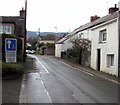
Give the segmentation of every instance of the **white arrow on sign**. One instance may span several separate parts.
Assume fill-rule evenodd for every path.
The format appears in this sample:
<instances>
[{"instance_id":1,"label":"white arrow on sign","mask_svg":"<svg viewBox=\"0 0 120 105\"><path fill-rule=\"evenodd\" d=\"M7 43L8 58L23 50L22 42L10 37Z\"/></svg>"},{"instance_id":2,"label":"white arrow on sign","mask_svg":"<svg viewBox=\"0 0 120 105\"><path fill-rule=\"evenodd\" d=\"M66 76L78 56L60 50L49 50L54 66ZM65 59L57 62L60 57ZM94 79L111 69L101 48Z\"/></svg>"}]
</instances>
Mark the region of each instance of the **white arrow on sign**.
<instances>
[{"instance_id":1,"label":"white arrow on sign","mask_svg":"<svg viewBox=\"0 0 120 105\"><path fill-rule=\"evenodd\" d=\"M10 46L12 42L9 40L8 42L7 40L8 47L10 50Z\"/></svg>"}]
</instances>

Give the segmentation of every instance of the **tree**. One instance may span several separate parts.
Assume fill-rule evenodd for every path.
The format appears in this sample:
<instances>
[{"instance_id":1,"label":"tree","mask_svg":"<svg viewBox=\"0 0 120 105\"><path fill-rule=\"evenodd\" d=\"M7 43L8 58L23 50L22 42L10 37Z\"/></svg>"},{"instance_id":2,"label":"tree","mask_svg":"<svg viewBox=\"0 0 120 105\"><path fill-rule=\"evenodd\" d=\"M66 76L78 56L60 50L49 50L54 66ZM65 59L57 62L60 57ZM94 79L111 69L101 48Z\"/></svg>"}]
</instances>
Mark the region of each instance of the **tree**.
<instances>
[{"instance_id":1,"label":"tree","mask_svg":"<svg viewBox=\"0 0 120 105\"><path fill-rule=\"evenodd\" d=\"M28 41L26 42L31 44L31 47L28 47L28 49L35 50L36 49L36 45L38 40L38 37L34 38L30 38L27 40Z\"/></svg>"},{"instance_id":2,"label":"tree","mask_svg":"<svg viewBox=\"0 0 120 105\"><path fill-rule=\"evenodd\" d=\"M77 60L79 60L79 64L82 64L82 58L83 52L88 51L90 51L91 45L91 41L87 39L82 38L80 39L75 39L70 42L73 44L73 49L78 55L79 59Z\"/></svg>"}]
</instances>

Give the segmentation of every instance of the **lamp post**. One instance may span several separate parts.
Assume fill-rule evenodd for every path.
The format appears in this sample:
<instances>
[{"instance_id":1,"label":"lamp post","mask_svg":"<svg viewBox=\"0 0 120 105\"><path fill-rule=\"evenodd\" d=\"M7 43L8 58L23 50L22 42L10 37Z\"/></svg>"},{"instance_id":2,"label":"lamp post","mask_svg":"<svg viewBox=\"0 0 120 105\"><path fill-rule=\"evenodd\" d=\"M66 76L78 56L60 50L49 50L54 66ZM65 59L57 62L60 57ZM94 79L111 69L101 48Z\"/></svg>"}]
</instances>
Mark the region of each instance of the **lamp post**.
<instances>
[{"instance_id":1,"label":"lamp post","mask_svg":"<svg viewBox=\"0 0 120 105\"><path fill-rule=\"evenodd\" d=\"M38 30L39 39L41 39L40 36L40 27Z\"/></svg>"},{"instance_id":2,"label":"lamp post","mask_svg":"<svg viewBox=\"0 0 120 105\"><path fill-rule=\"evenodd\" d=\"M38 46L37 44L38 50L38 54L40 54L40 45L39 47L41 39L40 34L40 28L38 28L38 41L37 42Z\"/></svg>"},{"instance_id":3,"label":"lamp post","mask_svg":"<svg viewBox=\"0 0 120 105\"><path fill-rule=\"evenodd\" d=\"M55 39L55 44L57 41L57 27L55 27L56 32Z\"/></svg>"}]
</instances>

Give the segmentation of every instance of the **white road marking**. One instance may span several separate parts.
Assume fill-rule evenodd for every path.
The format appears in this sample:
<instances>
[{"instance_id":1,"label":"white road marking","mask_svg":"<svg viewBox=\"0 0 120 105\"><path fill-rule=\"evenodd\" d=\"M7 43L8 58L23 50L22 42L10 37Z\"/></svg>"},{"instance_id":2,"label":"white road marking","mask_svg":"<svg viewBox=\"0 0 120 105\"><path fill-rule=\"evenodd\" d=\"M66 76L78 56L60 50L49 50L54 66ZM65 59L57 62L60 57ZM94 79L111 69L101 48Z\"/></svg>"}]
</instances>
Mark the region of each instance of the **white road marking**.
<instances>
[{"instance_id":1,"label":"white road marking","mask_svg":"<svg viewBox=\"0 0 120 105\"><path fill-rule=\"evenodd\" d=\"M36 56L32 55L27 55L33 57L40 63L40 64L44 69L46 72L46 73L50 73L49 72L46 68L40 61Z\"/></svg>"},{"instance_id":2,"label":"white road marking","mask_svg":"<svg viewBox=\"0 0 120 105\"><path fill-rule=\"evenodd\" d=\"M41 84L42 84L47 95L50 101L51 104L52 102L52 100L49 94L44 85L43 81L41 79Z\"/></svg>"}]
</instances>

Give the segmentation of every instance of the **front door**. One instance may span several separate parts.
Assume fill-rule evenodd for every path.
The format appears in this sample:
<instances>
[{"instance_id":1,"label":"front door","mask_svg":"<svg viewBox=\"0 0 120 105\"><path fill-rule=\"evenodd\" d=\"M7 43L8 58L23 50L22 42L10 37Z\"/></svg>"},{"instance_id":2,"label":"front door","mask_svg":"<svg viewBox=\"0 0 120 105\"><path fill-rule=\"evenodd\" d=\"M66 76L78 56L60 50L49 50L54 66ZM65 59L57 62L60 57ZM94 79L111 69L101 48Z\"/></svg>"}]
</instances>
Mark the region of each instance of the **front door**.
<instances>
[{"instance_id":1,"label":"front door","mask_svg":"<svg viewBox=\"0 0 120 105\"><path fill-rule=\"evenodd\" d=\"M97 70L100 71L101 59L101 50L99 49L97 49Z\"/></svg>"}]
</instances>

